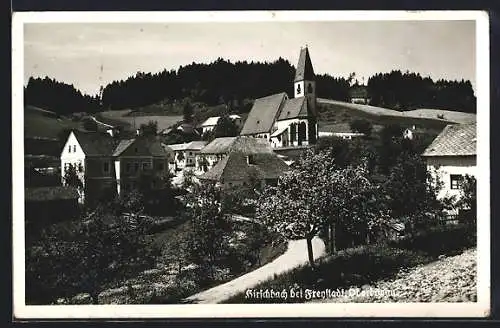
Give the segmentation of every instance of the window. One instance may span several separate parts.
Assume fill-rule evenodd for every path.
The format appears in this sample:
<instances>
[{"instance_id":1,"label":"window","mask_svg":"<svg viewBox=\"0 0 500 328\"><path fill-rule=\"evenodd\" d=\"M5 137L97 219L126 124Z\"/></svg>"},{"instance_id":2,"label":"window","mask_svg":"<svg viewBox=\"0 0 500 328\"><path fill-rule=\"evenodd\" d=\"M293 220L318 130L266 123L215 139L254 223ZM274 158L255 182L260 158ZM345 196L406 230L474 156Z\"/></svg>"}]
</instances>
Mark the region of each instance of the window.
<instances>
[{"instance_id":1,"label":"window","mask_svg":"<svg viewBox=\"0 0 500 328\"><path fill-rule=\"evenodd\" d=\"M450 177L450 188L453 189L460 189L460 184L464 176L460 175L451 174Z\"/></svg>"},{"instance_id":2,"label":"window","mask_svg":"<svg viewBox=\"0 0 500 328\"><path fill-rule=\"evenodd\" d=\"M189 155L192 156L192 152L189 152Z\"/></svg>"},{"instance_id":3,"label":"window","mask_svg":"<svg viewBox=\"0 0 500 328\"><path fill-rule=\"evenodd\" d=\"M148 170L149 168L149 163L148 162L144 162L143 164L142 162L142 169L144 170Z\"/></svg>"},{"instance_id":4,"label":"window","mask_svg":"<svg viewBox=\"0 0 500 328\"><path fill-rule=\"evenodd\" d=\"M136 148L138 147L134 148L134 152L137 153L138 152L138 148Z\"/></svg>"},{"instance_id":5,"label":"window","mask_svg":"<svg viewBox=\"0 0 500 328\"><path fill-rule=\"evenodd\" d=\"M73 145L73 152L76 152L76 145Z\"/></svg>"},{"instance_id":6,"label":"window","mask_svg":"<svg viewBox=\"0 0 500 328\"><path fill-rule=\"evenodd\" d=\"M71 148L72 150L71 145L69 145L68 150L69 153L71 153Z\"/></svg>"},{"instance_id":7,"label":"window","mask_svg":"<svg viewBox=\"0 0 500 328\"><path fill-rule=\"evenodd\" d=\"M134 163L134 172L138 172L139 170L139 163Z\"/></svg>"},{"instance_id":8,"label":"window","mask_svg":"<svg viewBox=\"0 0 500 328\"><path fill-rule=\"evenodd\" d=\"M158 168L158 170L163 171L164 169L164 163L159 163Z\"/></svg>"},{"instance_id":9,"label":"window","mask_svg":"<svg viewBox=\"0 0 500 328\"><path fill-rule=\"evenodd\" d=\"M104 162L103 165L103 169L104 173L108 173L110 168L109 166L109 162Z\"/></svg>"},{"instance_id":10,"label":"window","mask_svg":"<svg viewBox=\"0 0 500 328\"><path fill-rule=\"evenodd\" d=\"M313 91L312 85L310 82L308 85L308 93L312 93Z\"/></svg>"},{"instance_id":11,"label":"window","mask_svg":"<svg viewBox=\"0 0 500 328\"><path fill-rule=\"evenodd\" d=\"M125 171L127 172L127 173L131 171L131 163L126 163Z\"/></svg>"}]
</instances>

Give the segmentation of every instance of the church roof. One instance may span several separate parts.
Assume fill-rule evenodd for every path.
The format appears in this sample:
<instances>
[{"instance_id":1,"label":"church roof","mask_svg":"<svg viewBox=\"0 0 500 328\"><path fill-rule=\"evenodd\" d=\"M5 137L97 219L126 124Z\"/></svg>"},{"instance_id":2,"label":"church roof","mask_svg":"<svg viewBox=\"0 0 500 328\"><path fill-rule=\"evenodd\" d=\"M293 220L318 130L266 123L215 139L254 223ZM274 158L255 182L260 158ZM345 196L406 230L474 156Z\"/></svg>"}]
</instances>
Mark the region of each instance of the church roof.
<instances>
[{"instance_id":1,"label":"church roof","mask_svg":"<svg viewBox=\"0 0 500 328\"><path fill-rule=\"evenodd\" d=\"M294 82L296 82L304 80L314 80L314 72L312 64L307 47L301 49L301 50L297 67Z\"/></svg>"},{"instance_id":2,"label":"church roof","mask_svg":"<svg viewBox=\"0 0 500 328\"><path fill-rule=\"evenodd\" d=\"M241 131L240 135L246 135L262 133L266 133L270 131L278 114L284 103L284 101L287 97L285 92L280 93L261 98L256 99Z\"/></svg>"},{"instance_id":3,"label":"church roof","mask_svg":"<svg viewBox=\"0 0 500 328\"><path fill-rule=\"evenodd\" d=\"M288 99L282 109L279 115L278 120L284 120L299 117L307 117L308 115L307 104L306 97L300 97L298 98Z\"/></svg>"}]
</instances>

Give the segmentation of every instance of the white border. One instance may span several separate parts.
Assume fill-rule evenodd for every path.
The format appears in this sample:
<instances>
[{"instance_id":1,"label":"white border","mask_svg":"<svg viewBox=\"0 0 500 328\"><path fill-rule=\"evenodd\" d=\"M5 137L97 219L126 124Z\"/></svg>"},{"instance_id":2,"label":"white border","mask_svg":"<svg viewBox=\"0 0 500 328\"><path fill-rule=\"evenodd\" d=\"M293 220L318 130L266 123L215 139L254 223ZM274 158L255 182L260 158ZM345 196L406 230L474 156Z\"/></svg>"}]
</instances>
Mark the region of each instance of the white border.
<instances>
[{"instance_id":1,"label":"white border","mask_svg":"<svg viewBox=\"0 0 500 328\"><path fill-rule=\"evenodd\" d=\"M13 216L13 314L16 319L101 318L137 318L268 317L482 317L490 315L490 226L489 107L489 23L487 13L478 11L423 11L419 12L387 11L266 11L207 12L38 12L14 13L12 21L12 59L13 63L12 82L13 98L12 121ZM99 23L232 22L337 21L381 21L386 20L476 20L476 81L478 137L477 141L478 189L480 193L478 201L478 303L416 303L394 304L259 304L237 305L233 304L193 305L124 305L26 306L24 299L25 280L24 245L24 154L23 133L24 129L23 96L24 45L23 30L24 23L88 22Z\"/></svg>"}]
</instances>

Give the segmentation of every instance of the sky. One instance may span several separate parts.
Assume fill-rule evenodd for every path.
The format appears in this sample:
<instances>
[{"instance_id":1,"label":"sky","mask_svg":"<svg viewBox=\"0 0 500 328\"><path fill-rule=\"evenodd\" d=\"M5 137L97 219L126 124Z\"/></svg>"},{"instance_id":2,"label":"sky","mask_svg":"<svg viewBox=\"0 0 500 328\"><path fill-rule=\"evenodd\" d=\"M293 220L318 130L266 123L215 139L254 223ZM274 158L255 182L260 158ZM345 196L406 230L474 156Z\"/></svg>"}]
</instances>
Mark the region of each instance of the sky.
<instances>
[{"instance_id":1,"label":"sky","mask_svg":"<svg viewBox=\"0 0 500 328\"><path fill-rule=\"evenodd\" d=\"M312 21L308 22L180 23L25 23L24 28L24 83L31 77L50 77L62 82L72 84L84 93L95 95L101 86L116 80L125 79L139 71L155 73L164 70L177 70L179 66L194 63L209 63L220 57L234 62L238 60L257 61L273 61L281 57L288 60L296 67L301 46L308 46L315 73L347 77L353 71L360 82L365 81L373 74L397 69L413 72L436 79L470 80L475 88L476 70L475 45L475 21L448 21Z\"/></svg>"}]
</instances>

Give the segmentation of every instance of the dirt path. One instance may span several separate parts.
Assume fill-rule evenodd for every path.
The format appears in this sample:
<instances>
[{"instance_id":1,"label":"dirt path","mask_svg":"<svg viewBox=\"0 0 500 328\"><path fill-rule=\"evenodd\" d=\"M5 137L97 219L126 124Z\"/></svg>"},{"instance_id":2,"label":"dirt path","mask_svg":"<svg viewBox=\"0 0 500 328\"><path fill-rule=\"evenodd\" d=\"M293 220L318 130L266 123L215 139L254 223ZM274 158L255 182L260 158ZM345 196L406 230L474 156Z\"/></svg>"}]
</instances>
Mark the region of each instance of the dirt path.
<instances>
[{"instance_id":1,"label":"dirt path","mask_svg":"<svg viewBox=\"0 0 500 328\"><path fill-rule=\"evenodd\" d=\"M248 289L252 288L259 284L272 278L276 275L289 271L307 262L308 261L306 239L289 241L287 251L273 261L253 271L226 283L201 292L184 299L188 303L197 303L214 304L222 302L237 294L244 292ZM314 258L316 259L325 254L325 246L322 240L316 237L312 240Z\"/></svg>"}]
</instances>

